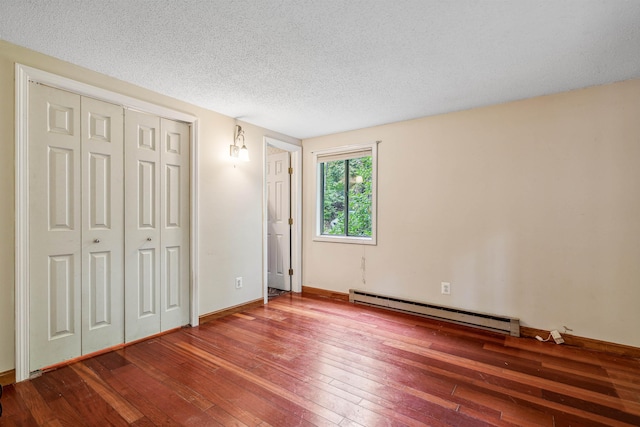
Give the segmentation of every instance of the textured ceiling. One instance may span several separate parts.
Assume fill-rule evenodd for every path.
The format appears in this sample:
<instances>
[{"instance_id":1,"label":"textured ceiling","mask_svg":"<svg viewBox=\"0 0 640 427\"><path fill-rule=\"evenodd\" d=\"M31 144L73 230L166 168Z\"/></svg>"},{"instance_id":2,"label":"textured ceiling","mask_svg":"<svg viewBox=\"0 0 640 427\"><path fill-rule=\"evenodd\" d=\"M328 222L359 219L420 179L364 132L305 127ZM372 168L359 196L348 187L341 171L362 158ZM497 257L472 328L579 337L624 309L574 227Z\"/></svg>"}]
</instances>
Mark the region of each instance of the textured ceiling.
<instances>
[{"instance_id":1,"label":"textured ceiling","mask_svg":"<svg viewBox=\"0 0 640 427\"><path fill-rule=\"evenodd\" d=\"M640 1L608 0L493 1L389 0L217 0L213 1L67 0L50 1L0 0L0 38L5 40L153 90L255 124L299 138L304 138L503 102L640 77Z\"/></svg>"}]
</instances>

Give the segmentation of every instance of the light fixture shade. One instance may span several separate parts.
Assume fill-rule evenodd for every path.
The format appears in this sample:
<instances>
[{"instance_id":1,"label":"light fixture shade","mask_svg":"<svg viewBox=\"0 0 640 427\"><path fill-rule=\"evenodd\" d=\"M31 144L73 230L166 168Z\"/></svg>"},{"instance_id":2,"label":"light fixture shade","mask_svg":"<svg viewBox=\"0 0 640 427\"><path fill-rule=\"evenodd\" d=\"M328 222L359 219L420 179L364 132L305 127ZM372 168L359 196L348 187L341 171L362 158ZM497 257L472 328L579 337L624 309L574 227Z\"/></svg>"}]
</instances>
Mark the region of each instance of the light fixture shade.
<instances>
[{"instance_id":1,"label":"light fixture shade","mask_svg":"<svg viewBox=\"0 0 640 427\"><path fill-rule=\"evenodd\" d=\"M239 156L238 156L241 161L249 161L249 153L247 148L246 145L245 146L244 143L239 151Z\"/></svg>"},{"instance_id":2,"label":"light fixture shade","mask_svg":"<svg viewBox=\"0 0 640 427\"><path fill-rule=\"evenodd\" d=\"M237 159L241 161L249 161L249 153L244 141L244 132L240 126L236 124L234 135L234 144L230 146L230 156ZM240 140L242 142L242 146L240 148L239 144Z\"/></svg>"}]
</instances>

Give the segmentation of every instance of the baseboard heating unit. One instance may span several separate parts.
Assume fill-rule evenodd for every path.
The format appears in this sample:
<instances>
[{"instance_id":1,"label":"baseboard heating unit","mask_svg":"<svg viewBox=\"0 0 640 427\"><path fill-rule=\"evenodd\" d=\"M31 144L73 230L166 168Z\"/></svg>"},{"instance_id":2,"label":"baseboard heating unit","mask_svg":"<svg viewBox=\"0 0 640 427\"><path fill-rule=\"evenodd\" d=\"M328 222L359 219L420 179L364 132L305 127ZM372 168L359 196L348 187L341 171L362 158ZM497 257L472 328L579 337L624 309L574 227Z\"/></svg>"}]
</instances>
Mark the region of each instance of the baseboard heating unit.
<instances>
[{"instance_id":1,"label":"baseboard heating unit","mask_svg":"<svg viewBox=\"0 0 640 427\"><path fill-rule=\"evenodd\" d=\"M520 337L520 328L519 319L503 316L481 313L426 303L351 289L349 295L349 302L385 308L392 310L413 314L434 319L447 321L459 324L488 330L508 334L516 337Z\"/></svg>"}]
</instances>

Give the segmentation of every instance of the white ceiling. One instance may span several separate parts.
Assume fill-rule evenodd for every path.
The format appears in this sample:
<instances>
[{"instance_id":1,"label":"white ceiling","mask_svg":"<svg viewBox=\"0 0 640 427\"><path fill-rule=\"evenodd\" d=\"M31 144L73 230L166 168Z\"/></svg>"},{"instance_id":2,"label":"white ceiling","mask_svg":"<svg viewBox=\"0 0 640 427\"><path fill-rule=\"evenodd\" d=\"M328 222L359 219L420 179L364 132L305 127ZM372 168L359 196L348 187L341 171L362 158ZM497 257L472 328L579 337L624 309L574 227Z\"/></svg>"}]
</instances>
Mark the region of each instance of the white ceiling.
<instances>
[{"instance_id":1,"label":"white ceiling","mask_svg":"<svg viewBox=\"0 0 640 427\"><path fill-rule=\"evenodd\" d=\"M152 1L130 0L0 0L0 38L5 40L153 90L293 137L304 138L503 102L640 77L640 1L610 0L481 1L477 0L172 0Z\"/></svg>"}]
</instances>

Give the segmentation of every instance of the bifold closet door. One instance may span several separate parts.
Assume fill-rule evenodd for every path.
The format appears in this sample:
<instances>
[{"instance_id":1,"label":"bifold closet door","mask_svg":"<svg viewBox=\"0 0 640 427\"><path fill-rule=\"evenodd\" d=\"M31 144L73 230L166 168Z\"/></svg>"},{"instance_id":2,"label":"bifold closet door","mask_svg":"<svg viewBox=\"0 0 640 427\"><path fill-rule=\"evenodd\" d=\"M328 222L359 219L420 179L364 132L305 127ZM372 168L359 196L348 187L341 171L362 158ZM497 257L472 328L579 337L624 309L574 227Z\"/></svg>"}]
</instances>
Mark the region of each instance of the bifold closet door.
<instances>
[{"instance_id":1,"label":"bifold closet door","mask_svg":"<svg viewBox=\"0 0 640 427\"><path fill-rule=\"evenodd\" d=\"M29 320L30 372L81 355L81 213L80 101L80 96L31 82L29 88L29 274Z\"/></svg>"},{"instance_id":2,"label":"bifold closet door","mask_svg":"<svg viewBox=\"0 0 640 427\"><path fill-rule=\"evenodd\" d=\"M161 311L161 332L189 324L190 279L189 268L190 246L189 242L190 222L189 198L190 128L186 123L161 118L161 215Z\"/></svg>"},{"instance_id":3,"label":"bifold closet door","mask_svg":"<svg viewBox=\"0 0 640 427\"><path fill-rule=\"evenodd\" d=\"M129 342L163 331L188 324L189 307L189 128L186 124L159 118L148 114L127 110L125 117L125 264L126 301L125 340Z\"/></svg>"},{"instance_id":4,"label":"bifold closet door","mask_svg":"<svg viewBox=\"0 0 640 427\"><path fill-rule=\"evenodd\" d=\"M82 122L81 127L82 141L82 251L82 353L87 354L113 346L124 342L124 229L123 125L124 119L122 107L82 96L81 101Z\"/></svg>"},{"instance_id":5,"label":"bifold closet door","mask_svg":"<svg viewBox=\"0 0 640 427\"><path fill-rule=\"evenodd\" d=\"M29 89L29 272L30 370L34 371L66 360L187 324L189 313L189 125L127 110L126 117L122 107L31 82Z\"/></svg>"},{"instance_id":6,"label":"bifold closet door","mask_svg":"<svg viewBox=\"0 0 640 427\"><path fill-rule=\"evenodd\" d=\"M125 315L125 341L129 342L149 336L160 332L160 169L160 121L158 117L126 109L125 116L125 180L126 184L125 197L125 298L126 302Z\"/></svg>"},{"instance_id":7,"label":"bifold closet door","mask_svg":"<svg viewBox=\"0 0 640 427\"><path fill-rule=\"evenodd\" d=\"M120 107L31 82L29 97L29 159L30 239L29 244L30 286L30 371L35 370L123 342L124 303L123 298L123 210L122 159L123 113Z\"/></svg>"}]
</instances>

